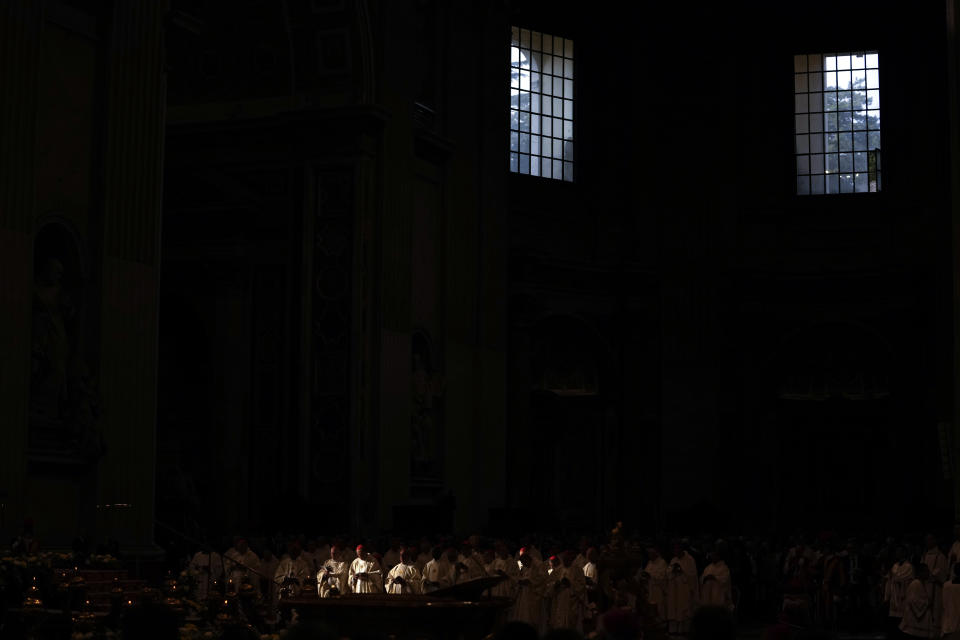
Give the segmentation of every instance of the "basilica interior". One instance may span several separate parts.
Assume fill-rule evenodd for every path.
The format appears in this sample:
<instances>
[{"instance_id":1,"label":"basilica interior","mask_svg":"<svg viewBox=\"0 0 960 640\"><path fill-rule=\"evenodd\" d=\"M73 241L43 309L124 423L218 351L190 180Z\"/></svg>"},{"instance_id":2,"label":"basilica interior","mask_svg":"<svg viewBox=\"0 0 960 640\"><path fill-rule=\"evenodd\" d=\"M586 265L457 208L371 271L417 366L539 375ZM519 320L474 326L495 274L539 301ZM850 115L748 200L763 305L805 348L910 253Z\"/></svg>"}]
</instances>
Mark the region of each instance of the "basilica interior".
<instances>
[{"instance_id":1,"label":"basilica interior","mask_svg":"<svg viewBox=\"0 0 960 640\"><path fill-rule=\"evenodd\" d=\"M957 369L960 120L956 3L567 3L536 0L88 0L7 0L0 11L0 395L0 545L17 536L27 520L46 548L68 548L78 535L112 542L131 557L157 558L171 542L288 531L371 536L445 532L514 535L533 530L608 531L620 521L641 532L777 532L820 529L949 530L960 507ZM812 102L833 70L842 76L831 107Z\"/></svg>"}]
</instances>

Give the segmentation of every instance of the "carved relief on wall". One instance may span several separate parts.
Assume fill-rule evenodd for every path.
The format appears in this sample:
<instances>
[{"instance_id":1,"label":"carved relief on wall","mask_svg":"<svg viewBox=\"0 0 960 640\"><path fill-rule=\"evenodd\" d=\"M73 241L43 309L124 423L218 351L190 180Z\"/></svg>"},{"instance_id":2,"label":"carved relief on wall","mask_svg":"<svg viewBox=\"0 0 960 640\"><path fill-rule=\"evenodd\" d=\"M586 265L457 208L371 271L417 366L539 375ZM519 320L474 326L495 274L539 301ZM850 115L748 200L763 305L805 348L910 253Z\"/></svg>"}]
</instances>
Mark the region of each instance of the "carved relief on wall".
<instances>
[{"instance_id":1,"label":"carved relief on wall","mask_svg":"<svg viewBox=\"0 0 960 640\"><path fill-rule=\"evenodd\" d=\"M32 452L62 456L84 461L94 461L104 453L104 443L97 428L100 406L96 381L90 371L82 350L84 308L83 287L84 283L82 254L74 235L65 223L53 222L44 226L36 236L34 250L34 287L31 344L30 427L29 445Z\"/></svg>"}]
</instances>

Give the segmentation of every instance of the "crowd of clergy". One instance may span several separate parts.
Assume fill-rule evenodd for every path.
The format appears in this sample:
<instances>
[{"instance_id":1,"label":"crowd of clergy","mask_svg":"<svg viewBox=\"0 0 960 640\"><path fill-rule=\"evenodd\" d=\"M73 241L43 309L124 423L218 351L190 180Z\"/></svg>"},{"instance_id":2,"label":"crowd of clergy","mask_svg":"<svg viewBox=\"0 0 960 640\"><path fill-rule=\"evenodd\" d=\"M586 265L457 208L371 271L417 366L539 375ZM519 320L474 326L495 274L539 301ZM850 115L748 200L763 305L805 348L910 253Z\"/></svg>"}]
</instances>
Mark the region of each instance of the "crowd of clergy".
<instances>
[{"instance_id":1,"label":"crowd of clergy","mask_svg":"<svg viewBox=\"0 0 960 640\"><path fill-rule=\"evenodd\" d=\"M198 551L189 561L188 571L196 578L197 598L205 598L211 588L237 589L246 582L252 585L275 607L280 598L315 592L320 599L349 594L428 594L486 576L503 577L488 593L509 600L509 618L529 624L542 634L553 629L593 630L599 615L612 610L629 610L673 636L687 636L698 608L725 609L735 616L777 621L782 625L839 629L843 620L867 620L867 625L886 622L889 637L948 638L960 640L960 530L958 526L952 547L941 546L933 535L904 539L855 539L830 534L794 536L778 545L765 539L727 538L674 539L669 542L634 539L615 549L585 537L573 545L531 535L516 543L473 536L461 542L423 538L414 545L392 538L381 555L370 541L347 543L346 538L309 540L302 536L263 542L257 555L240 536L226 552ZM283 555L274 555L273 548L285 548Z\"/></svg>"}]
</instances>

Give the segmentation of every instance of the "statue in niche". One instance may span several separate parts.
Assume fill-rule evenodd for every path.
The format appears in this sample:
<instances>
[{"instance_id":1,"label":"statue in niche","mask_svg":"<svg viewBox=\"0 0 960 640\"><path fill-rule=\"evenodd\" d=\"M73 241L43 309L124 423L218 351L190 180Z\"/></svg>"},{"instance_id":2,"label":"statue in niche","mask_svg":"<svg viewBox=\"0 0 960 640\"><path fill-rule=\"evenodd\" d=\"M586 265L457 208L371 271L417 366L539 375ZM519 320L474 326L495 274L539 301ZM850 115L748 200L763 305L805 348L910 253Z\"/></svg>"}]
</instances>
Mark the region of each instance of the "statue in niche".
<instances>
[{"instance_id":1,"label":"statue in niche","mask_svg":"<svg viewBox=\"0 0 960 640\"><path fill-rule=\"evenodd\" d=\"M67 368L70 355L70 341L66 326L75 316L75 311L63 289L62 284L64 269L60 259L50 257L43 261L35 276L32 343L31 414L39 419L57 421L62 418L67 400Z\"/></svg>"},{"instance_id":2,"label":"statue in niche","mask_svg":"<svg viewBox=\"0 0 960 640\"><path fill-rule=\"evenodd\" d=\"M55 256L48 256L39 261L35 274L32 330L30 404L31 446L35 449L60 452L89 461L99 458L104 451L103 440L95 427L100 412L96 383L79 353L78 344L78 308L73 291L64 284L65 268L62 260Z\"/></svg>"},{"instance_id":3,"label":"statue in niche","mask_svg":"<svg viewBox=\"0 0 960 640\"><path fill-rule=\"evenodd\" d=\"M437 400L442 394L442 378L433 371L428 342L423 336L417 335L413 339L412 360L412 395L413 403L411 421L411 468L413 477L439 479L440 471L437 464L438 458L438 416L435 410Z\"/></svg>"}]
</instances>

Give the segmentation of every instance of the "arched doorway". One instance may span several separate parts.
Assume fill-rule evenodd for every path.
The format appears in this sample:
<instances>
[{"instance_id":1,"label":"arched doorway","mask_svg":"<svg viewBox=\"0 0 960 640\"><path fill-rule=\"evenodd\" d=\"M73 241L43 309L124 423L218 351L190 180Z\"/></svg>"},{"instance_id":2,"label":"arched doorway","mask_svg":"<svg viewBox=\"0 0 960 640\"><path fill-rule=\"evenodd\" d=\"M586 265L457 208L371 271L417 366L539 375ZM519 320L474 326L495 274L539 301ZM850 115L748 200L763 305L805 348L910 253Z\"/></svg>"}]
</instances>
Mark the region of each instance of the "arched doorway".
<instances>
[{"instance_id":1,"label":"arched doorway","mask_svg":"<svg viewBox=\"0 0 960 640\"><path fill-rule=\"evenodd\" d=\"M534 449L531 456L535 489L533 506L541 521L560 528L592 530L601 522L604 500L604 452L609 399L605 393L604 370L609 351L594 328L576 317L559 316L542 320L531 327L530 412Z\"/></svg>"},{"instance_id":2,"label":"arched doorway","mask_svg":"<svg viewBox=\"0 0 960 640\"><path fill-rule=\"evenodd\" d=\"M929 519L936 474L934 467L934 426L924 414L919 396L911 392L900 374L901 367L888 343L871 328L851 323L825 323L802 329L785 337L771 367L767 392L771 397L773 425L776 429L775 467L778 490L776 521L781 529L820 527L851 530L875 527L898 531L909 524L922 525Z\"/></svg>"}]
</instances>

